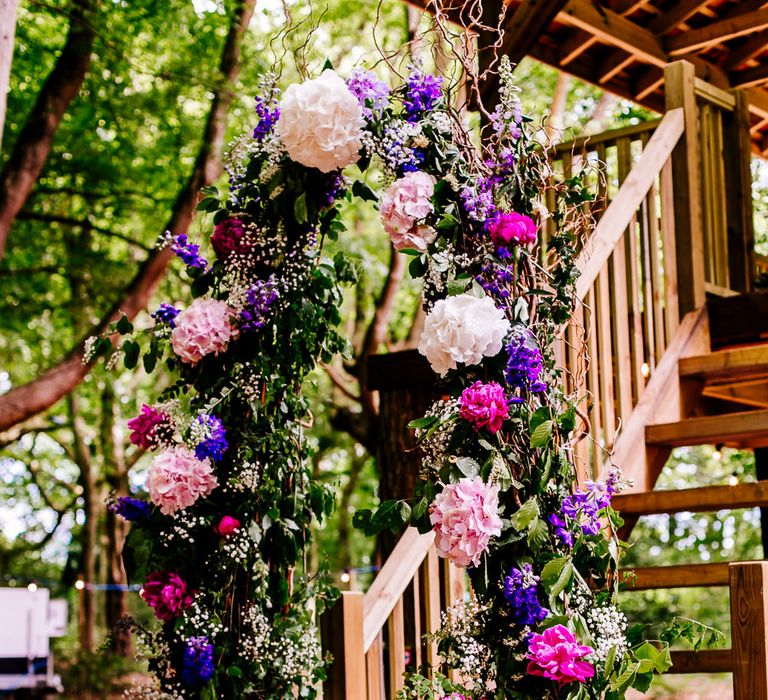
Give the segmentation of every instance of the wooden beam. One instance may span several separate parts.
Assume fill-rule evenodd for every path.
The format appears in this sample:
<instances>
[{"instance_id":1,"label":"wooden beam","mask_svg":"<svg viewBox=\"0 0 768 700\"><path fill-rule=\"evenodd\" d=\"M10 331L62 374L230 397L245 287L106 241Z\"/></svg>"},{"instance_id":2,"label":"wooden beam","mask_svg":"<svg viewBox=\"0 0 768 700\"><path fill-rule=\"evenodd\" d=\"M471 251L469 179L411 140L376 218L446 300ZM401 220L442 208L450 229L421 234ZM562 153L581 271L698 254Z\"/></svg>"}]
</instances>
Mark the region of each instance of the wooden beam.
<instances>
[{"instance_id":1,"label":"wooden beam","mask_svg":"<svg viewBox=\"0 0 768 700\"><path fill-rule=\"evenodd\" d=\"M738 68L745 63L766 50L768 46L768 30L758 33L748 38L739 46L731 50L722 63L722 67L727 71L731 71Z\"/></svg>"},{"instance_id":2,"label":"wooden beam","mask_svg":"<svg viewBox=\"0 0 768 700\"><path fill-rule=\"evenodd\" d=\"M685 32L666 40L665 46L669 54L673 56L678 56L697 51L712 45L724 42L737 37L755 33L764 29L768 28L768 10L764 9L746 13L718 21L701 28Z\"/></svg>"},{"instance_id":3,"label":"wooden beam","mask_svg":"<svg viewBox=\"0 0 768 700\"><path fill-rule=\"evenodd\" d=\"M560 14L558 20L592 34L600 41L635 54L637 59L662 67L669 61L665 51L656 35L613 11L598 7L588 0L571 0Z\"/></svg>"},{"instance_id":4,"label":"wooden beam","mask_svg":"<svg viewBox=\"0 0 768 700\"><path fill-rule=\"evenodd\" d=\"M673 447L707 444L722 444L741 447L759 447L768 445L768 409L691 418L675 422L646 426L646 441L649 445Z\"/></svg>"},{"instance_id":5,"label":"wooden beam","mask_svg":"<svg viewBox=\"0 0 768 700\"><path fill-rule=\"evenodd\" d=\"M664 72L658 68L654 66L646 69L643 73L635 82L635 99L639 102L644 101L646 97L660 88L664 83Z\"/></svg>"},{"instance_id":6,"label":"wooden beam","mask_svg":"<svg viewBox=\"0 0 768 700\"><path fill-rule=\"evenodd\" d=\"M736 72L730 74L731 83L734 88L739 88L754 87L762 84L768 81L768 62L752 68Z\"/></svg>"},{"instance_id":7,"label":"wooden beam","mask_svg":"<svg viewBox=\"0 0 768 700\"><path fill-rule=\"evenodd\" d=\"M700 487L689 489L618 494L613 497L612 506L623 515L632 515L637 516L662 513L697 512L715 512L719 510L759 507L768 507L768 481L742 484Z\"/></svg>"},{"instance_id":8,"label":"wooden beam","mask_svg":"<svg viewBox=\"0 0 768 700\"><path fill-rule=\"evenodd\" d=\"M503 28L503 36L501 45L497 52L499 56L507 56L513 65L518 64L530 51L532 47L565 6L569 0L522 0L514 12L506 21ZM481 89L484 100L498 88L498 74L494 74L486 80Z\"/></svg>"},{"instance_id":9,"label":"wooden beam","mask_svg":"<svg viewBox=\"0 0 768 700\"><path fill-rule=\"evenodd\" d=\"M703 673L727 673L733 670L732 652L729 648L724 650L678 651L672 651L671 655L673 666L667 673L678 674ZM751 696L741 696L747 699L752 700Z\"/></svg>"},{"instance_id":10,"label":"wooden beam","mask_svg":"<svg viewBox=\"0 0 768 700\"><path fill-rule=\"evenodd\" d=\"M730 571L732 656L733 660L734 688L734 697L755 700L768 700L768 562L731 563Z\"/></svg>"},{"instance_id":11,"label":"wooden beam","mask_svg":"<svg viewBox=\"0 0 768 700\"><path fill-rule=\"evenodd\" d=\"M626 53L623 49L613 49L606 60L601 63L599 74L598 83L602 85L611 79L635 61L634 55Z\"/></svg>"},{"instance_id":12,"label":"wooden beam","mask_svg":"<svg viewBox=\"0 0 768 700\"><path fill-rule=\"evenodd\" d=\"M574 29L568 37L564 41L560 50L560 66L566 66L598 42L598 38L586 31L578 29Z\"/></svg>"},{"instance_id":13,"label":"wooden beam","mask_svg":"<svg viewBox=\"0 0 768 700\"><path fill-rule=\"evenodd\" d=\"M710 0L680 0L672 5L670 10L651 21L648 26L649 30L658 35L662 35L677 27L680 23L684 22L699 11Z\"/></svg>"},{"instance_id":14,"label":"wooden beam","mask_svg":"<svg viewBox=\"0 0 768 700\"><path fill-rule=\"evenodd\" d=\"M628 569L620 572L622 576L621 580L625 582L625 591L635 591L672 588L695 587L724 586L729 585L729 562L716 562L718 563L694 564Z\"/></svg>"}]
</instances>

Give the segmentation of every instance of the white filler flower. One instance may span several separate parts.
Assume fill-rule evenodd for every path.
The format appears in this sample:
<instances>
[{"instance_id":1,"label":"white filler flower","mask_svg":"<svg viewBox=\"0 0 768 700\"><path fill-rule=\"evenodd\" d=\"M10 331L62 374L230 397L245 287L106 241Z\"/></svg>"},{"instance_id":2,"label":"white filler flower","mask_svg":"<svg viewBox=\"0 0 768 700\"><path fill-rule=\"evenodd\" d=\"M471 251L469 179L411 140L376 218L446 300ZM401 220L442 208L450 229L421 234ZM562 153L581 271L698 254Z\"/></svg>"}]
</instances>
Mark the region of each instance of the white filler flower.
<instances>
[{"instance_id":1,"label":"white filler flower","mask_svg":"<svg viewBox=\"0 0 768 700\"><path fill-rule=\"evenodd\" d=\"M304 165L328 172L343 168L357 161L362 144L362 130L365 123L358 100L349 90L345 82L333 70L327 69L318 77L300 84L294 84L288 87L280 103L280 116L277 126L279 136L291 159Z\"/></svg>"},{"instance_id":2,"label":"white filler flower","mask_svg":"<svg viewBox=\"0 0 768 700\"><path fill-rule=\"evenodd\" d=\"M504 338L509 331L510 324L503 311L497 308L490 297L478 298L470 294L462 294L437 301L426 319L419 345L419 352L426 356L435 372L443 377L449 370L457 367L457 361L471 366L480 363L484 357L492 357L500 352Z\"/></svg>"}]
</instances>

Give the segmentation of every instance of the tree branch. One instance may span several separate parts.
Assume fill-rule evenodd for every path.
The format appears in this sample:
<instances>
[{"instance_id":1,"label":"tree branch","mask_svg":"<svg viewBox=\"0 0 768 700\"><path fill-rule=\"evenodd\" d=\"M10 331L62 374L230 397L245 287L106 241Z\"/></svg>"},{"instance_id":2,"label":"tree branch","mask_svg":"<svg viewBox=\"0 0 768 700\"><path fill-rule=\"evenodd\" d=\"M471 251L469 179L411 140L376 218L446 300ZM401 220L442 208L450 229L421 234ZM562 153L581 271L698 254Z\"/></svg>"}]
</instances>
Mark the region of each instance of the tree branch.
<instances>
[{"instance_id":1,"label":"tree branch","mask_svg":"<svg viewBox=\"0 0 768 700\"><path fill-rule=\"evenodd\" d=\"M12 152L0 176L0 259L3 255L10 228L15 218L26 202L43 168L51 149L56 132L63 116L72 100L78 92L89 69L94 38L94 32L90 22L85 21L85 16L96 11L98 0L73 0L68 35L63 49L40 91L34 106L18 136Z\"/></svg>"},{"instance_id":2,"label":"tree branch","mask_svg":"<svg viewBox=\"0 0 768 700\"><path fill-rule=\"evenodd\" d=\"M170 219L164 228L174 234L186 231L192 220L199 190L214 181L222 169L221 160L227 113L234 97L232 85L239 72L241 43L254 9L256 0L241 0L233 17L223 51L220 68L223 80L222 85L215 93L203 133L202 143L192 173L177 198ZM46 409L73 390L89 372L92 364L83 364L85 337L60 362L29 383L15 388L0 397L0 432ZM88 336L103 334L122 312L131 320L146 306L163 277L173 254L169 247L152 252L138 270L136 275L110 309L92 329Z\"/></svg>"}]
</instances>

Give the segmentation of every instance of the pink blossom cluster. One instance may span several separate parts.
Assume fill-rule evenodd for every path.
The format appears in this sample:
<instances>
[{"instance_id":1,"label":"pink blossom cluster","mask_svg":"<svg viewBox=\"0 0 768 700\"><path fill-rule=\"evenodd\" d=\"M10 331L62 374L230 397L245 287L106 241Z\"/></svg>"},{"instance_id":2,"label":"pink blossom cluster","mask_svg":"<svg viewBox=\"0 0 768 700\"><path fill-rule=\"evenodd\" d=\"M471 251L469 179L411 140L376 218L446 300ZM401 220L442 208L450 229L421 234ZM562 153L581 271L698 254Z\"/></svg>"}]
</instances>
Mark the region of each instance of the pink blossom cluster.
<instances>
[{"instance_id":1,"label":"pink blossom cluster","mask_svg":"<svg viewBox=\"0 0 768 700\"><path fill-rule=\"evenodd\" d=\"M176 446L157 455L152 462L148 471L147 486L152 502L159 507L163 514L171 515L194 504L201 497L207 496L219 485L209 459L199 460L191 450L184 446Z\"/></svg>"},{"instance_id":2,"label":"pink blossom cluster","mask_svg":"<svg viewBox=\"0 0 768 700\"><path fill-rule=\"evenodd\" d=\"M571 631L562 625L556 625L539 634L534 634L530 637L527 657L529 661L527 672L532 675L545 677L563 685L574 681L583 682L595 675L594 665L582 659L594 653L594 649L588 646L578 644L576 637Z\"/></svg>"},{"instance_id":3,"label":"pink blossom cluster","mask_svg":"<svg viewBox=\"0 0 768 700\"><path fill-rule=\"evenodd\" d=\"M500 214L488 223L488 227L493 243L497 246L507 246L512 244L527 245L535 243L537 239L537 227L535 223L529 216L515 212Z\"/></svg>"},{"instance_id":4,"label":"pink blossom cluster","mask_svg":"<svg viewBox=\"0 0 768 700\"><path fill-rule=\"evenodd\" d=\"M424 252L436 236L435 230L424 224L424 219L433 212L432 197L436 180L431 174L417 171L407 173L392 184L383 195L381 203L381 220L386 231L389 235L394 246L398 250L410 248Z\"/></svg>"},{"instance_id":5,"label":"pink blossom cluster","mask_svg":"<svg viewBox=\"0 0 768 700\"><path fill-rule=\"evenodd\" d=\"M171 621L180 616L184 610L192 604L194 597L194 592L188 590L187 583L175 572L155 572L149 575L140 593L143 600L154 609L155 617L164 622Z\"/></svg>"},{"instance_id":6,"label":"pink blossom cluster","mask_svg":"<svg viewBox=\"0 0 768 700\"><path fill-rule=\"evenodd\" d=\"M494 433L501 429L503 421L508 417L509 411L508 398L502 386L496 382L485 383L477 381L463 391L459 399L461 417L468 422L478 431L485 426L490 432Z\"/></svg>"},{"instance_id":7,"label":"pink blossom cluster","mask_svg":"<svg viewBox=\"0 0 768 700\"><path fill-rule=\"evenodd\" d=\"M227 537L235 533L241 526L240 520L232 516L224 515L214 529L217 534L223 537Z\"/></svg>"},{"instance_id":8,"label":"pink blossom cluster","mask_svg":"<svg viewBox=\"0 0 768 700\"><path fill-rule=\"evenodd\" d=\"M208 354L217 354L226 350L229 343L233 336L232 319L232 309L224 302L209 298L198 298L186 310L181 312L175 319L176 326L171 334L171 342L174 352L186 363L195 364Z\"/></svg>"},{"instance_id":9,"label":"pink blossom cluster","mask_svg":"<svg viewBox=\"0 0 768 700\"><path fill-rule=\"evenodd\" d=\"M169 418L165 413L151 406L144 404L141 409L139 415L127 422L127 426L131 431L130 438L130 442L146 450L157 448L157 439L156 430L158 426L168 422Z\"/></svg>"},{"instance_id":10,"label":"pink blossom cluster","mask_svg":"<svg viewBox=\"0 0 768 700\"><path fill-rule=\"evenodd\" d=\"M435 544L439 555L448 559L458 566L463 567L479 565L481 555L487 550L491 536L500 536L502 523L498 514L499 504L498 498L499 486L487 484L478 476L472 478L466 476L454 484L447 484L437 496L431 508L430 519L435 535Z\"/></svg>"}]
</instances>

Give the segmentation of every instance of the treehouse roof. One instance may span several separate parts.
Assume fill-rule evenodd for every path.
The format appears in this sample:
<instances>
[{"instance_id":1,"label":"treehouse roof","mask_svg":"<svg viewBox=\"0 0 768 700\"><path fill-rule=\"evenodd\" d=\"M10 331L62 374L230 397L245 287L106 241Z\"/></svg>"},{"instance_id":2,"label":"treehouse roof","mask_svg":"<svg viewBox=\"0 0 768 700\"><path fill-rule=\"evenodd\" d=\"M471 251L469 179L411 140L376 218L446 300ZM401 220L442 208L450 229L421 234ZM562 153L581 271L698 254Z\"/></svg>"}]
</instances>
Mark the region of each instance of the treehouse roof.
<instances>
[{"instance_id":1,"label":"treehouse roof","mask_svg":"<svg viewBox=\"0 0 768 700\"><path fill-rule=\"evenodd\" d=\"M664 90L663 67L670 62L684 58L694 64L697 77L723 89L740 88L747 92L750 105L750 132L754 150L761 155L768 155L768 6L764 0L511 0L506 11L502 51L515 63L527 55L656 111L664 112ZM470 2L458 0L419 0L417 4L428 8L436 2L452 19L465 24ZM489 0L482 0L488 26L492 24Z\"/></svg>"}]
</instances>

